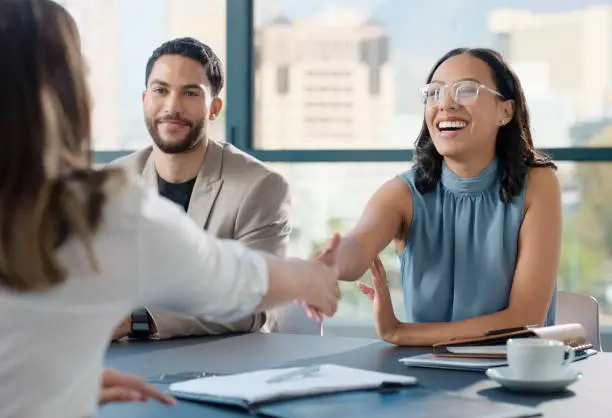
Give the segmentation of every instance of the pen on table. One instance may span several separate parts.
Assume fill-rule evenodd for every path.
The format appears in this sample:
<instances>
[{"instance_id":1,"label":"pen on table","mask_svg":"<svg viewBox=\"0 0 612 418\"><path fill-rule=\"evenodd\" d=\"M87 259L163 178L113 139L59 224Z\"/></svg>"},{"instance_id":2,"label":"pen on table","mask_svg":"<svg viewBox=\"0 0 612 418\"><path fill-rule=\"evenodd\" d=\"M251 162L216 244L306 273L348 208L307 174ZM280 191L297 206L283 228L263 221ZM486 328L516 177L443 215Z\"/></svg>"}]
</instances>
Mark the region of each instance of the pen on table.
<instances>
[{"instance_id":1,"label":"pen on table","mask_svg":"<svg viewBox=\"0 0 612 418\"><path fill-rule=\"evenodd\" d=\"M285 381L291 379L295 377L306 377L312 375L320 370L320 366L307 366L309 367L304 367L284 373L272 378L266 380L266 383L277 383Z\"/></svg>"}]
</instances>

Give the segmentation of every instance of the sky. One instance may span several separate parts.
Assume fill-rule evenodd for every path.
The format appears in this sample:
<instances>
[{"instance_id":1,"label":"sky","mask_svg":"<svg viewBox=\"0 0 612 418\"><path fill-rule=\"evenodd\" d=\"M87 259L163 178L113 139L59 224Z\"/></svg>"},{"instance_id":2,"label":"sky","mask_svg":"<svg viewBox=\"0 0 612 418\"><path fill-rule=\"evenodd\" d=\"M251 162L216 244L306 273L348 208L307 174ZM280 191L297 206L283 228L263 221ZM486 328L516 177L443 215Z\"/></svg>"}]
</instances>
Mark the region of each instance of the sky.
<instances>
[{"instance_id":1,"label":"sky","mask_svg":"<svg viewBox=\"0 0 612 418\"><path fill-rule=\"evenodd\" d=\"M397 91L404 92L424 80L430 68L439 57L452 48L464 46L482 46L495 48L495 41L487 26L487 16L492 10L507 9L522 9L537 13L550 13L576 10L599 4L612 4L612 0L307 0L256 0L255 19L257 25L270 19L281 12L292 19L301 19L314 17L328 7L357 10L373 17L386 24L390 36L391 56L396 74ZM416 92L397 96L397 111L402 112L411 110L415 104Z\"/></svg>"},{"instance_id":2,"label":"sky","mask_svg":"<svg viewBox=\"0 0 612 418\"><path fill-rule=\"evenodd\" d=\"M612 4L612 0L430 0L422 1L400 0L256 0L256 22L264 21L281 11L291 18L305 18L312 17L328 7L335 7L357 10L375 17L386 24L394 43L400 48L408 47L412 49L431 48L431 45L447 45L457 38L469 43L487 42L490 35L486 27L487 14L491 11L501 9L523 9L538 13L558 12L579 9L598 4ZM421 36L428 36L428 41L423 44ZM414 37L416 31L419 35Z\"/></svg>"}]
</instances>

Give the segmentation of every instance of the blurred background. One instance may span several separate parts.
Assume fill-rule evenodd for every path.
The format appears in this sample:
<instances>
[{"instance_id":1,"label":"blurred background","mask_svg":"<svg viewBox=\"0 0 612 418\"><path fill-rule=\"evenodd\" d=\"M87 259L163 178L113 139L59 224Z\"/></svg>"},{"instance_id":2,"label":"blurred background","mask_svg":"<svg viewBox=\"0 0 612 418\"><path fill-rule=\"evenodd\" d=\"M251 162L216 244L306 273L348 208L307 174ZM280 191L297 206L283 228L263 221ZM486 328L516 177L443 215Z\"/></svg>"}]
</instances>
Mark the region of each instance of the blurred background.
<instances>
[{"instance_id":1,"label":"blurred background","mask_svg":"<svg viewBox=\"0 0 612 418\"><path fill-rule=\"evenodd\" d=\"M491 47L502 53L520 77L527 96L536 146L548 151L558 160L564 207L564 236L558 288L595 295L600 304L604 349L612 350L612 182L606 178L612 174L612 0L430 0L426 1L378 0L63 0L81 28L95 105L93 121L97 162L104 162L151 143L143 122L141 103L146 59L159 44L173 37L192 36L210 45L228 66L225 110L213 125L213 138L230 141L264 160L289 179L293 198L291 255L307 256L335 231L345 232L354 225L371 194L386 180L410 167L410 150L422 123L422 108L417 94L434 62L453 47ZM343 286L344 296L338 316L326 323L326 334L373 336L370 304L352 284ZM392 286L397 314L403 317L398 260L390 247L382 255Z\"/></svg>"}]
</instances>

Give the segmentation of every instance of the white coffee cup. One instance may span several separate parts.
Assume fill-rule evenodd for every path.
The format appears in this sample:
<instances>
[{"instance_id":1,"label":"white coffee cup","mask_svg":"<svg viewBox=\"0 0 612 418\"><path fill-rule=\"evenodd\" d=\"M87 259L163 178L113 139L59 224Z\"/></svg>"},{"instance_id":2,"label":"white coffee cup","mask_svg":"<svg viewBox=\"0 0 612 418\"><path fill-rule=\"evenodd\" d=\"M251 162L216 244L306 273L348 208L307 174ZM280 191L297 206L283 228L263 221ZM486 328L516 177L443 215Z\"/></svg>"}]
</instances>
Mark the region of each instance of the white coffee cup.
<instances>
[{"instance_id":1,"label":"white coffee cup","mask_svg":"<svg viewBox=\"0 0 612 418\"><path fill-rule=\"evenodd\" d=\"M557 340L533 338L523 338L521 339L509 339L507 342L507 358L510 371L516 378L524 380L546 380L553 379L563 374L568 364L574 361L575 355L573 350L562 342Z\"/></svg>"}]
</instances>

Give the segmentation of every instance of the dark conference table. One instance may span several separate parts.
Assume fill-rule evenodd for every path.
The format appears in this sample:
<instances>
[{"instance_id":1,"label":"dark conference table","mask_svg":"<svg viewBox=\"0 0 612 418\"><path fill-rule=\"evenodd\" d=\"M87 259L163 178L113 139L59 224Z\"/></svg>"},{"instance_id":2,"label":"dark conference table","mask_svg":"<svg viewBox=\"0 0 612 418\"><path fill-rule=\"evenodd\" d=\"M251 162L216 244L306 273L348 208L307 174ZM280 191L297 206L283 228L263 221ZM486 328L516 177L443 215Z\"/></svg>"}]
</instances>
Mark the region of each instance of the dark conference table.
<instances>
[{"instance_id":1,"label":"dark conference table","mask_svg":"<svg viewBox=\"0 0 612 418\"><path fill-rule=\"evenodd\" d=\"M106 365L147 378L166 373L192 371L228 374L267 368L284 367L322 363L332 363L350 367L415 376L424 388L448 391L467 396L534 407L546 417L612 417L612 353L600 353L588 359L577 362L573 366L584 374L582 379L570 386L566 392L550 395L517 394L507 391L480 372L445 370L407 367L400 363L398 359L427 352L423 349L394 347L378 340L368 339L303 335L254 333L246 335L197 338L150 342L131 342L115 344L108 350ZM179 400L178 406L168 407L150 401L146 403L107 405L100 409L99 417L106 418L167 417L183 418L204 416L213 418L247 416L239 411ZM406 417L413 415L407 410Z\"/></svg>"}]
</instances>

